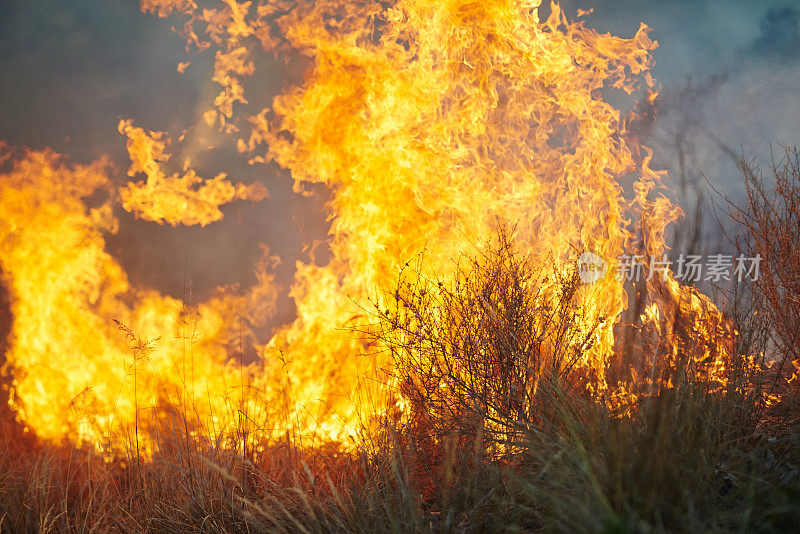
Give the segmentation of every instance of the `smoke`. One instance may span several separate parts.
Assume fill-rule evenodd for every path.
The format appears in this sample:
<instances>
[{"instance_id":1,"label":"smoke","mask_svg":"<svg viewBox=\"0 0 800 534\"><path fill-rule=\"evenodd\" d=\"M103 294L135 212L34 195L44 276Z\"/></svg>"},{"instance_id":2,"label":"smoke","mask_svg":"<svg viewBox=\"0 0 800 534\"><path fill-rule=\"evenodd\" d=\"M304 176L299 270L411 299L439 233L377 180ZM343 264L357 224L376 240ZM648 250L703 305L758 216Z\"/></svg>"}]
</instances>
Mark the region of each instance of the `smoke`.
<instances>
[{"instance_id":1,"label":"smoke","mask_svg":"<svg viewBox=\"0 0 800 534\"><path fill-rule=\"evenodd\" d=\"M751 48L754 54L775 59L792 60L800 59L800 10L794 7L785 6L780 8L774 7L769 8L761 22L761 32Z\"/></svg>"},{"instance_id":2,"label":"smoke","mask_svg":"<svg viewBox=\"0 0 800 534\"><path fill-rule=\"evenodd\" d=\"M661 87L657 127L663 132L651 140L660 161L676 172L672 135L669 142L664 141L666 131L673 134L680 128L691 134L688 140L697 147L698 164L711 181L727 188L737 178L725 161L731 159L719 150L718 140L738 152L740 148L763 157L769 157L769 145L779 142L798 144L796 125L800 116L797 88L800 77L800 9L782 0L753 3L745 0L707 0L700 2L680 0L674 2L602 0L598 2L572 0L565 3L567 8L595 9L587 19L593 27L619 35L632 34L641 20L653 28L652 36L661 44L654 54L656 62L653 72Z\"/></svg>"},{"instance_id":3,"label":"smoke","mask_svg":"<svg viewBox=\"0 0 800 534\"><path fill-rule=\"evenodd\" d=\"M657 128L652 140L661 164L668 168L675 184L687 174L695 188L704 189L709 184L734 200L740 199L743 192L742 180L735 159L742 155L753 157L765 166L770 163L773 150L783 144L794 145L800 143L796 124L800 123L800 95L796 90L800 83L800 10L788 7L768 7L750 25L758 30L751 38L730 51L712 68L689 71L681 82L668 85L663 89ZM681 143L685 158L684 169L680 166L677 142Z\"/></svg>"},{"instance_id":4,"label":"smoke","mask_svg":"<svg viewBox=\"0 0 800 534\"><path fill-rule=\"evenodd\" d=\"M654 165L669 172L666 184L674 190L676 199L688 215L682 232L699 232L702 252L731 250L721 231L728 223L724 211L714 210L713 199L720 200L714 188L736 202L742 198L744 184L735 159L743 154L758 161L764 167L770 164L773 151L780 153L780 145L798 145L800 141L797 125L800 121L800 28L800 10L782 0L761 3L707 0L703 2L680 1L667 3L659 2L572 2L577 8L595 7L589 23L618 35L633 31L638 19L654 28L653 35L661 44L654 54L656 61L654 73L661 85L656 120L641 142L654 149ZM690 247L685 240L677 246Z\"/></svg>"}]
</instances>

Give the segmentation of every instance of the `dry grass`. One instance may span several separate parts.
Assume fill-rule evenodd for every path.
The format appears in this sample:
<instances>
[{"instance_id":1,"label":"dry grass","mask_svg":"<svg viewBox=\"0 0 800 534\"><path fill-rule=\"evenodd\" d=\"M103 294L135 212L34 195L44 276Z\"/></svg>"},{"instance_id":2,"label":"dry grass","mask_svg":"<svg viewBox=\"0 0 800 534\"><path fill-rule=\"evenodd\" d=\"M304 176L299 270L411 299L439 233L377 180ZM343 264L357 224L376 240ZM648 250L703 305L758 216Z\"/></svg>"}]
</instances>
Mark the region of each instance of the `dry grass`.
<instances>
[{"instance_id":1,"label":"dry grass","mask_svg":"<svg viewBox=\"0 0 800 534\"><path fill-rule=\"evenodd\" d=\"M632 419L611 418L599 405L552 390L554 424L540 430L530 429L521 449L498 460L465 458L454 440L445 440L437 462L417 439L419 435L400 428L384 428L382 446L368 454L336 455L332 451L274 447L244 461L238 453L195 442L181 449L175 443L188 443L184 435L158 445L156 457L138 463L133 455L107 464L92 452L64 447L18 450L6 441L0 464L0 522L3 532L516 532L523 531L606 532L738 530L787 531L800 521L800 440L797 432L774 432L762 422L741 417L749 399L735 393L728 396L710 395L702 383L686 383L676 389L664 391L639 407Z\"/></svg>"}]
</instances>

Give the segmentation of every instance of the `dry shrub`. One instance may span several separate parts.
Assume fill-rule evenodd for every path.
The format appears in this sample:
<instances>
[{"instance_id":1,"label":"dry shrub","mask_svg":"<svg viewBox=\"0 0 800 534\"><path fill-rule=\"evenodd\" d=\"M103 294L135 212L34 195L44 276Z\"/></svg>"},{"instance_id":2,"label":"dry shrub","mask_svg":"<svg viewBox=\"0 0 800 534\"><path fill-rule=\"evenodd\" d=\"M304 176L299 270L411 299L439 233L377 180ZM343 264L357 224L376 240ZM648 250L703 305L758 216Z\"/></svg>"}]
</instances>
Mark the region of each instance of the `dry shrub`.
<instances>
[{"instance_id":1,"label":"dry shrub","mask_svg":"<svg viewBox=\"0 0 800 534\"><path fill-rule=\"evenodd\" d=\"M401 273L395 292L386 298L391 304L374 303L378 326L371 334L390 354L397 388L408 407L405 429L432 458L440 457L448 449L473 453L480 457L514 449L533 430L556 424L554 395L566 388L575 394L586 391L588 376L575 364L588 348L599 324L588 324L577 293L581 284L576 265L566 273L552 274L553 269L540 269L515 251L509 234L501 230L498 238L474 258L462 257L456 265L454 278L448 282L423 276L421 264Z\"/></svg>"},{"instance_id":2,"label":"dry shrub","mask_svg":"<svg viewBox=\"0 0 800 534\"><path fill-rule=\"evenodd\" d=\"M745 180L746 201L733 211L734 218L741 226L745 233L739 241L740 251L752 257L761 256L760 276L755 283L763 299L774 327L777 340L783 353L794 360L800 358L800 158L796 149L786 148L783 157L771 165L769 179L765 179L762 173L750 162L743 160L741 166Z\"/></svg>"},{"instance_id":3,"label":"dry shrub","mask_svg":"<svg viewBox=\"0 0 800 534\"><path fill-rule=\"evenodd\" d=\"M753 281L753 297L757 310L767 315L777 356L776 380L794 373L794 378L789 378L796 384L783 393L792 393L796 398L800 384L797 373L800 364L800 156L796 148L785 147L780 158L773 158L766 177L753 160L742 157L739 161L745 184L745 202L736 204L727 199L733 219L737 224L741 233L734 238L739 253L751 257L761 256L759 277Z\"/></svg>"}]
</instances>

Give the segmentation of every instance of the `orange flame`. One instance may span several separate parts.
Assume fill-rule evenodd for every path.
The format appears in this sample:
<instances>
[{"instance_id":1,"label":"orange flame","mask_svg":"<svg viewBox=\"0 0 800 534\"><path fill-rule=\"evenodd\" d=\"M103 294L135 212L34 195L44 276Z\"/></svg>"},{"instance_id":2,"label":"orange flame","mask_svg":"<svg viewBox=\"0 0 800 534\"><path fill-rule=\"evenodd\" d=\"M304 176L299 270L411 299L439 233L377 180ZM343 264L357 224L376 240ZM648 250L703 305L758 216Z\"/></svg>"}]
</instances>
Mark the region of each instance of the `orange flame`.
<instances>
[{"instance_id":1,"label":"orange flame","mask_svg":"<svg viewBox=\"0 0 800 534\"><path fill-rule=\"evenodd\" d=\"M227 0L202 10L191 0L142 0L142 9L162 17L183 13L186 42L200 49L218 47L212 79L222 88L204 119L230 133L243 131L237 145L256 162L274 161L290 171L298 194L308 182L330 187L331 261L325 267L299 262L291 293L298 317L261 348L262 362L242 367L229 359L237 313L265 316L275 292L265 264L258 267L260 284L244 295L227 292L198 308L190 321L180 301L130 287L124 272L104 250L102 232L113 231L112 195L97 208L86 207L95 191L111 191L103 161L90 166L66 165L50 152L29 152L2 177L0 266L13 297L14 331L8 361L14 373L14 404L23 420L42 437L97 440L122 434L157 413L138 410L168 402L195 406L201 423L217 430L236 423L236 407L243 406L278 435L289 427L320 439L344 440L357 426L359 412L379 409L352 397L360 377L373 375L380 363L363 356L363 342L340 330L359 310L354 304L392 283L402 265L425 248L427 268L444 278L453 271L452 258L487 240L500 221L514 225L522 252L557 270L585 249L611 261L607 275L580 291L588 325L607 317L579 364L591 374L590 390L599 395L610 392L606 372L614 345L614 323L628 302L622 283L615 275L616 258L637 242L630 221L638 217L644 230L643 248L649 256L663 253L665 227L681 213L664 196L652 199L661 179L626 134L622 114L602 97L608 90L631 94L643 87L645 98L654 98L651 53L657 45L643 24L630 40L600 33L568 20L555 3L542 19L539 2L528 0L398 0L389 7L373 2L271 2L265 5ZM120 122L132 160L129 175L144 174L148 180L121 188L122 207L150 221L206 225L222 218L221 206L235 198L261 199L263 189L231 184L224 175L204 181L191 170L169 176L164 171L166 136ZM307 57L311 66L300 85L287 87L265 110L241 120L235 111L245 100L245 82L255 71L254 53L290 49ZM631 171L639 174L633 201L626 199L618 179ZM693 293L687 305L702 318L719 312ZM663 294L680 303L686 291L670 279ZM113 319L150 344L134 342L133 351ZM248 387L261 391L265 403L248 405ZM611 396L624 397L631 388L622 383ZM279 419L264 406L281 406Z\"/></svg>"},{"instance_id":2,"label":"orange flame","mask_svg":"<svg viewBox=\"0 0 800 534\"><path fill-rule=\"evenodd\" d=\"M143 219L163 223L204 226L221 219L223 215L219 207L236 199L247 199L258 202L268 197L268 190L260 183L249 186L239 184L235 186L228 181L225 174L220 174L210 180L203 180L193 170L185 169L182 177L176 173L168 178L160 166L170 158L165 152L166 142L163 132L148 132L132 125L132 121L120 121L119 131L128 138L127 146L132 163L128 172L132 178L141 172L147 176L146 182L130 183L120 191L123 208Z\"/></svg>"},{"instance_id":3,"label":"orange flame","mask_svg":"<svg viewBox=\"0 0 800 534\"><path fill-rule=\"evenodd\" d=\"M56 440L67 436L78 441L86 440L102 446L106 439L125 435L140 416L143 422L155 415L137 412L138 407L158 408L166 404L191 404L203 423L214 423L225 411L225 403L242 395L240 370L229 358L237 315L243 314L258 323L269 314L275 298L273 281L265 263L256 267L261 284L247 293L222 295L191 310L175 299L131 288L121 267L104 249L103 232L116 232L117 222L112 213L107 161L103 160L90 165L69 165L51 151L29 152L12 161L2 176L0 239L0 267L11 296L13 323L10 349L6 355L8 369L13 373L13 404L22 420L42 438ZM122 323L144 340L132 346L114 322ZM104 194L105 200L90 209L89 200ZM12 154L4 147L2 156L7 162Z\"/></svg>"}]
</instances>

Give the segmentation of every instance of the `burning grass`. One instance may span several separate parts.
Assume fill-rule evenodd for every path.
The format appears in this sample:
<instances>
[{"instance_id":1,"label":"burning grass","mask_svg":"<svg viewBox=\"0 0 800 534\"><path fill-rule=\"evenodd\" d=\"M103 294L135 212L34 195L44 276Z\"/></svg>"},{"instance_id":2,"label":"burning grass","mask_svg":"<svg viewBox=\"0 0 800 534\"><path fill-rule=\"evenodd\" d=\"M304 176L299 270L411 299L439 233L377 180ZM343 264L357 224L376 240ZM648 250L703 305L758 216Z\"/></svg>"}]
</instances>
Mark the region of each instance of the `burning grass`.
<instances>
[{"instance_id":1,"label":"burning grass","mask_svg":"<svg viewBox=\"0 0 800 534\"><path fill-rule=\"evenodd\" d=\"M800 456L799 434L765 425L765 419L753 416L759 409L741 394L709 395L706 384L690 382L660 392L638 408L633 418L614 418L596 404L574 398L562 390L550 389L552 419L547 429L532 428L516 442L516 452L491 460L447 438L432 455L429 439L420 439L420 429L385 428L385 434L365 451L349 454L274 445L257 454L241 453L177 433L162 438L152 459L139 461L133 453L108 463L91 451L69 448L56 449L36 446L21 451L18 443L3 442L0 512L4 532L348 532L605 531L790 530L800 520L798 463Z\"/></svg>"}]
</instances>

